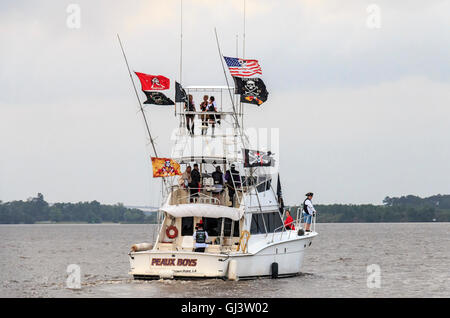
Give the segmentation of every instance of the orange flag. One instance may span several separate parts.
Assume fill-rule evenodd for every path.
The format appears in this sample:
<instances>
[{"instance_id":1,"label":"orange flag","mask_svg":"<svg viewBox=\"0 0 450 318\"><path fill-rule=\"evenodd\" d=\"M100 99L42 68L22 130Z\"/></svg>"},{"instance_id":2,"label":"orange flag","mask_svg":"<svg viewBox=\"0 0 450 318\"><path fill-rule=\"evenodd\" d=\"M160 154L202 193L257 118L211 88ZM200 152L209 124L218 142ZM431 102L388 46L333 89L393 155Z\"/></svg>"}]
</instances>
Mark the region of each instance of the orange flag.
<instances>
[{"instance_id":1,"label":"orange flag","mask_svg":"<svg viewBox=\"0 0 450 318\"><path fill-rule=\"evenodd\" d=\"M181 172L180 165L175 161L169 158L161 158L151 157L153 170L153 177L167 177L172 176L179 175L183 174Z\"/></svg>"}]
</instances>

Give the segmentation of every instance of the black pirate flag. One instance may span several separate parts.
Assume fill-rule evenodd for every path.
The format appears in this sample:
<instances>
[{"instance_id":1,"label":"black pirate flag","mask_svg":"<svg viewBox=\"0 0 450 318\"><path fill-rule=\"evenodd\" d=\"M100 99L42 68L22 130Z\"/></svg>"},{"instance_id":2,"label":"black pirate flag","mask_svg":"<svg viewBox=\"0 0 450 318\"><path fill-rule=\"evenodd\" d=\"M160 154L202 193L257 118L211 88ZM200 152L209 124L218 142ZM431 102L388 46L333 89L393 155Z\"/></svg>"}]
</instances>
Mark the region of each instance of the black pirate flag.
<instances>
[{"instance_id":1,"label":"black pirate flag","mask_svg":"<svg viewBox=\"0 0 450 318\"><path fill-rule=\"evenodd\" d=\"M284 206L284 200L283 200L281 184L280 179L280 175L278 174L277 191L277 196L278 200L279 208L280 213L283 214Z\"/></svg>"},{"instance_id":2,"label":"black pirate flag","mask_svg":"<svg viewBox=\"0 0 450 318\"><path fill-rule=\"evenodd\" d=\"M256 150L243 149L244 151L244 167L257 167L272 166L274 165L274 161L272 157L272 153L270 151L268 152L264 152Z\"/></svg>"},{"instance_id":3,"label":"black pirate flag","mask_svg":"<svg viewBox=\"0 0 450 318\"><path fill-rule=\"evenodd\" d=\"M258 78L245 78L233 77L235 84L235 94L240 94L241 96L240 101L244 103L249 103L253 104L260 105L267 100L268 96L268 91L267 93L266 87L262 79Z\"/></svg>"},{"instance_id":4,"label":"black pirate flag","mask_svg":"<svg viewBox=\"0 0 450 318\"><path fill-rule=\"evenodd\" d=\"M165 105L174 105L174 102L169 98L162 93L160 92L152 92L144 91L147 97L147 101L144 102L144 104L153 104L162 106Z\"/></svg>"},{"instance_id":5,"label":"black pirate flag","mask_svg":"<svg viewBox=\"0 0 450 318\"><path fill-rule=\"evenodd\" d=\"M188 101L186 92L178 82L175 82L175 102L186 102Z\"/></svg>"}]
</instances>

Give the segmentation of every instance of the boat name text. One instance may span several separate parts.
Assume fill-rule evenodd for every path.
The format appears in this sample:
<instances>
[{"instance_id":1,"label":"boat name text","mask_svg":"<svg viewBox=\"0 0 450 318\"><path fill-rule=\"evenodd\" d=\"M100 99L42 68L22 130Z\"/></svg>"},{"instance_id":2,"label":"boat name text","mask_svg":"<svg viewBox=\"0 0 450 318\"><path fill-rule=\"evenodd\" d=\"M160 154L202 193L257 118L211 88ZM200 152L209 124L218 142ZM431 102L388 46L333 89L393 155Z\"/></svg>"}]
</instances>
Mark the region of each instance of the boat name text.
<instances>
[{"instance_id":1,"label":"boat name text","mask_svg":"<svg viewBox=\"0 0 450 318\"><path fill-rule=\"evenodd\" d=\"M197 266L197 259L185 259L165 258L152 258L151 266L190 266L192 267Z\"/></svg>"}]
</instances>

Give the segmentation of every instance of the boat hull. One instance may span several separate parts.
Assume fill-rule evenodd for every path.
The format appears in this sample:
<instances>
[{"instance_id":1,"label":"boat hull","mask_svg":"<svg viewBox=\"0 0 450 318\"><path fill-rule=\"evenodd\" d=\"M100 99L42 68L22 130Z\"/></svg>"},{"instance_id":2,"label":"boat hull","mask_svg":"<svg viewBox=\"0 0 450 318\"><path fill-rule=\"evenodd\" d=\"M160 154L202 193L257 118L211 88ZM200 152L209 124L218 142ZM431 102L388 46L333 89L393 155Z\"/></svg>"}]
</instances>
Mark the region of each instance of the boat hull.
<instances>
[{"instance_id":1,"label":"boat hull","mask_svg":"<svg viewBox=\"0 0 450 318\"><path fill-rule=\"evenodd\" d=\"M137 279L149 279L190 277L195 278L208 278L223 277L226 275L229 259L227 255L221 254L198 253L194 252L168 251L153 251L149 251L130 253L130 263L131 269L130 273Z\"/></svg>"},{"instance_id":2,"label":"boat hull","mask_svg":"<svg viewBox=\"0 0 450 318\"><path fill-rule=\"evenodd\" d=\"M278 263L278 276L292 276L300 273L305 251L311 245L314 235L311 235L299 237L292 239L269 244L254 253L241 253L221 254L201 253L181 251L159 251L155 250L139 252L130 252L130 258L131 274L135 279L186 278L223 278L228 279L230 275L229 268L231 260L235 261L234 275L239 279L246 279L267 276L272 276L272 263Z\"/></svg>"}]
</instances>

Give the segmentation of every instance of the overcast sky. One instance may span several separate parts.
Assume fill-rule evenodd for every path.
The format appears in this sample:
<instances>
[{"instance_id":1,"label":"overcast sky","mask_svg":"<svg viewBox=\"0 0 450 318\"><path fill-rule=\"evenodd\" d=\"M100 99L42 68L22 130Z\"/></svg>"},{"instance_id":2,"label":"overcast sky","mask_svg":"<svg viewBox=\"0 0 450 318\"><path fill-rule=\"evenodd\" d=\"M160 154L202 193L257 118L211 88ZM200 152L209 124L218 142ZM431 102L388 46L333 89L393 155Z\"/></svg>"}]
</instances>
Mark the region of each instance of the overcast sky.
<instances>
[{"instance_id":1,"label":"overcast sky","mask_svg":"<svg viewBox=\"0 0 450 318\"><path fill-rule=\"evenodd\" d=\"M246 57L259 59L263 69L263 78L270 93L268 101L259 108L250 105L246 107L247 127L280 128L281 177L286 202L290 204L302 202L304 193L314 191L316 203L380 203L384 197L411 194L423 196L450 192L450 1L280 0L247 0ZM147 143L144 127L116 37L118 32L125 44L131 68L149 74L163 74L174 80L179 77L180 0L156 1L7 1L0 1L0 201L25 199L41 191L49 202L98 200L103 203L122 202L129 205L158 205L160 185L151 178L150 148ZM239 37L239 51L242 51L243 1L184 0L184 54L183 83L187 85L225 85L214 37L214 26L218 30L224 55L235 56L237 33ZM160 155L170 154L171 146L168 137L176 124L172 108L147 108L152 131L156 136ZM77 3L81 9L81 29L72 29L67 26L67 5ZM368 6L373 3L381 10L380 28L368 28Z\"/></svg>"}]
</instances>

